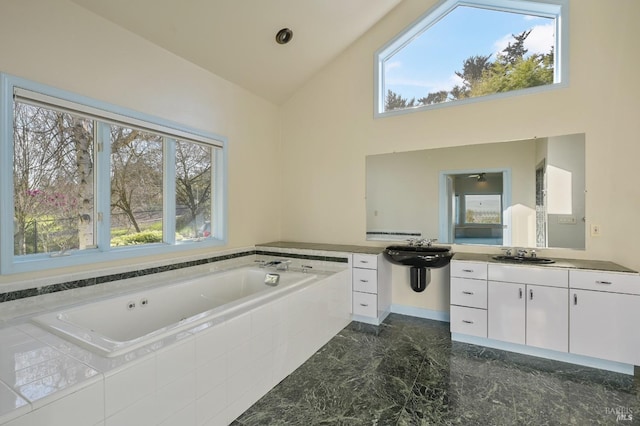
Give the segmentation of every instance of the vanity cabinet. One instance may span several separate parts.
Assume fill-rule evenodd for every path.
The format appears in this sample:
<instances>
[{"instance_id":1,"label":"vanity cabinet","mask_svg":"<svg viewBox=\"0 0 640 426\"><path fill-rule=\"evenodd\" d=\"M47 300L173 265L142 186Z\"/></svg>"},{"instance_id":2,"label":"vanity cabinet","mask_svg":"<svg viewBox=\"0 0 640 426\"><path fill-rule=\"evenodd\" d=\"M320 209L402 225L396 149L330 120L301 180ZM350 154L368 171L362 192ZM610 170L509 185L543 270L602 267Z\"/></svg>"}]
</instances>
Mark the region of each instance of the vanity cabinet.
<instances>
[{"instance_id":1,"label":"vanity cabinet","mask_svg":"<svg viewBox=\"0 0 640 426\"><path fill-rule=\"evenodd\" d=\"M636 365L640 365L640 333L637 328L640 323L640 277L634 274L614 273L584 270L571 270L570 275L570 338L569 347L571 353Z\"/></svg>"},{"instance_id":2,"label":"vanity cabinet","mask_svg":"<svg viewBox=\"0 0 640 426\"><path fill-rule=\"evenodd\" d=\"M568 290L562 288L493 281L488 282L488 337L497 340L549 349L564 352L568 352L568 311L567 300Z\"/></svg>"},{"instance_id":3,"label":"vanity cabinet","mask_svg":"<svg viewBox=\"0 0 640 426\"><path fill-rule=\"evenodd\" d=\"M452 260L450 264L451 285L450 292L450 322L451 332L487 338L487 264L482 262L458 261Z\"/></svg>"},{"instance_id":4,"label":"vanity cabinet","mask_svg":"<svg viewBox=\"0 0 640 426\"><path fill-rule=\"evenodd\" d=\"M488 267L488 338L563 352L568 352L568 329L569 325L568 308L568 270L555 268L537 268L491 264Z\"/></svg>"},{"instance_id":5,"label":"vanity cabinet","mask_svg":"<svg viewBox=\"0 0 640 426\"><path fill-rule=\"evenodd\" d=\"M525 294L526 290L526 285L503 282L492 281L488 283L488 304L491 308L488 313L488 330L487 337L498 340L520 344L525 344L526 304Z\"/></svg>"},{"instance_id":6,"label":"vanity cabinet","mask_svg":"<svg viewBox=\"0 0 640 426\"><path fill-rule=\"evenodd\" d=\"M451 265L451 329L453 340L478 344L476 337L485 337L484 345L528 353L528 349L504 344L515 344L535 348L539 356L593 366L594 362L603 368L629 373L628 365L640 365L640 275L610 262L593 262L599 266L611 266L608 271L585 269L590 261L566 261L561 263L574 263L580 266L520 265L452 259ZM486 295L486 303L482 299L483 287ZM611 361L627 365L612 365ZM469 256L476 260L480 255Z\"/></svg>"},{"instance_id":7,"label":"vanity cabinet","mask_svg":"<svg viewBox=\"0 0 640 426\"><path fill-rule=\"evenodd\" d=\"M354 253L352 259L352 279L353 301L353 310L354 320L367 323L378 325L383 321L390 312L391 302L391 266L384 258L382 254L378 255Z\"/></svg>"}]
</instances>

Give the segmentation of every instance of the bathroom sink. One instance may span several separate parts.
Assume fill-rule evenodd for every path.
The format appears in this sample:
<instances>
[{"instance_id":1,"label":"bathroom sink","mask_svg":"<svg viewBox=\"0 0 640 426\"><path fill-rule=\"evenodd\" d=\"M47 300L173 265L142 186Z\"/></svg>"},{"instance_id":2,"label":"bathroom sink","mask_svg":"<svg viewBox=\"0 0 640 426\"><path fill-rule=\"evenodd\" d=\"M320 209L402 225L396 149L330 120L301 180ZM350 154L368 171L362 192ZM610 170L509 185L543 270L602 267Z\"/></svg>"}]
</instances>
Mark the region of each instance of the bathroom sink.
<instances>
[{"instance_id":1,"label":"bathroom sink","mask_svg":"<svg viewBox=\"0 0 640 426\"><path fill-rule=\"evenodd\" d=\"M556 262L552 259L541 257L527 257L523 256L503 255L497 255L492 257L495 260L505 262L521 263L538 264L551 264Z\"/></svg>"},{"instance_id":2,"label":"bathroom sink","mask_svg":"<svg viewBox=\"0 0 640 426\"><path fill-rule=\"evenodd\" d=\"M386 259L395 264L413 267L424 268L441 268L449 264L453 254L448 246L418 246L396 245L387 247L384 251L384 255Z\"/></svg>"}]
</instances>

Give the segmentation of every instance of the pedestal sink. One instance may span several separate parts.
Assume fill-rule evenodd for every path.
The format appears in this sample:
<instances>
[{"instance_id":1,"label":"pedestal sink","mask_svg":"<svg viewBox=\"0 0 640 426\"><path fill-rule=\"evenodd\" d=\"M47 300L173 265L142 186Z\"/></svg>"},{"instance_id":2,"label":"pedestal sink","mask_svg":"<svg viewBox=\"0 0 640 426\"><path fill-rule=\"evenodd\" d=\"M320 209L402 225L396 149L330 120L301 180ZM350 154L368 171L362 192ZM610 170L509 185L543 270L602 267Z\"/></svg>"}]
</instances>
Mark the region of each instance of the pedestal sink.
<instances>
[{"instance_id":1,"label":"pedestal sink","mask_svg":"<svg viewBox=\"0 0 640 426\"><path fill-rule=\"evenodd\" d=\"M418 245L395 245L387 247L384 251L384 257L392 263L410 267L411 286L414 291L422 293L430 281L430 269L435 268L441 268L449 264L453 254L448 246Z\"/></svg>"}]
</instances>

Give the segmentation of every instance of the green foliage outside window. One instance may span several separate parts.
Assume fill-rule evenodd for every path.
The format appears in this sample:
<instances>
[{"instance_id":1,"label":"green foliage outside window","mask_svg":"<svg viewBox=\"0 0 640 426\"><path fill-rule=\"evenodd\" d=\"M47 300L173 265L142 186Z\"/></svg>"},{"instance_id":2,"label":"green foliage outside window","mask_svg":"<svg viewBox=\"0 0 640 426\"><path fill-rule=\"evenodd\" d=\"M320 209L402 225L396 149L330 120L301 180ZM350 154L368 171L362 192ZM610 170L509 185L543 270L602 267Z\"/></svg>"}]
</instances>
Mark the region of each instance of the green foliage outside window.
<instances>
[{"instance_id":1,"label":"green foliage outside window","mask_svg":"<svg viewBox=\"0 0 640 426\"><path fill-rule=\"evenodd\" d=\"M385 111L423 106L505 92L550 84L554 83L554 54L553 47L547 54L534 54L527 56L528 50L523 46L527 38L531 33L531 29L516 35L512 35L513 40L496 56L495 60L491 60L491 55L477 55L467 58L462 65L462 69L454 73L463 80L461 85L456 85L450 90L432 92L421 98L406 98L388 89L385 100Z\"/></svg>"}]
</instances>

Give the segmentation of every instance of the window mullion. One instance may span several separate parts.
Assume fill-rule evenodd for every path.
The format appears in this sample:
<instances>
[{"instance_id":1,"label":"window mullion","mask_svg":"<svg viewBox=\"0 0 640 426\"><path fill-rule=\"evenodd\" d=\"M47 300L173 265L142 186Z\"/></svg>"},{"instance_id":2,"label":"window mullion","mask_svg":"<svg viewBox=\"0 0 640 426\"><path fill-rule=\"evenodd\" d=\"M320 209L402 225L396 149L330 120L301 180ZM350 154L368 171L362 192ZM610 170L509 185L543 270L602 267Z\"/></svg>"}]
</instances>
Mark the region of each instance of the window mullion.
<instances>
[{"instance_id":1,"label":"window mullion","mask_svg":"<svg viewBox=\"0 0 640 426\"><path fill-rule=\"evenodd\" d=\"M163 182L163 215L164 219L163 224L163 238L165 243L172 245L176 243L176 231L175 227L176 223L176 174L175 170L176 158L175 139L165 137L163 147Z\"/></svg>"},{"instance_id":2,"label":"window mullion","mask_svg":"<svg viewBox=\"0 0 640 426\"><path fill-rule=\"evenodd\" d=\"M13 262L14 244L14 227L13 170L13 130L13 98L12 94L13 90L8 78L4 75L0 75L0 100L2 103L0 106L0 198L4 207L0 211L0 243L0 266L2 273L8 273Z\"/></svg>"},{"instance_id":3,"label":"window mullion","mask_svg":"<svg viewBox=\"0 0 640 426\"><path fill-rule=\"evenodd\" d=\"M96 172L95 177L96 211L97 213L96 222L97 246L102 251L108 251L110 247L111 195L110 168L110 157L111 149L110 126L102 122L96 122L96 140L97 144L96 155Z\"/></svg>"},{"instance_id":4,"label":"window mullion","mask_svg":"<svg viewBox=\"0 0 640 426\"><path fill-rule=\"evenodd\" d=\"M226 183L227 179L227 149L214 149L214 166L212 172L212 178L214 190L213 198L211 206L211 216L215 222L215 232L213 237L217 239L226 241L228 229L227 228L227 187Z\"/></svg>"}]
</instances>

